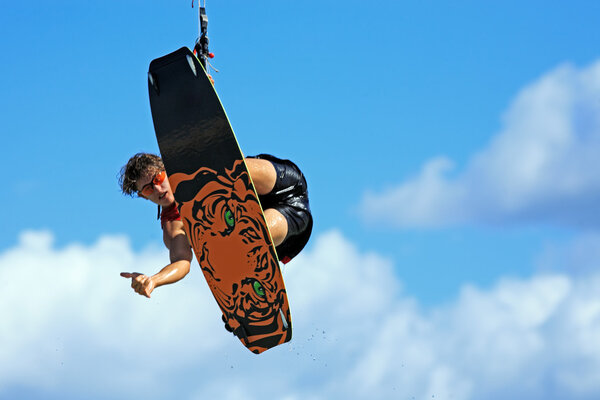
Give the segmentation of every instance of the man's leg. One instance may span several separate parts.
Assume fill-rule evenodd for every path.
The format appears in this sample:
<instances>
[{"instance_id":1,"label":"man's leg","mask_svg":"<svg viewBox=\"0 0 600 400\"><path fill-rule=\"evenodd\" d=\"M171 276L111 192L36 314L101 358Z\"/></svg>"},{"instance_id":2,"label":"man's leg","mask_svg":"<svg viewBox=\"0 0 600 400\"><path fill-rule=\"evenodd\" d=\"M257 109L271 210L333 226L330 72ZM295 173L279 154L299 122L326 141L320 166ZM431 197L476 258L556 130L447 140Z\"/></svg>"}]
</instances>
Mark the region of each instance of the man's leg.
<instances>
[{"instance_id":1,"label":"man's leg","mask_svg":"<svg viewBox=\"0 0 600 400\"><path fill-rule=\"evenodd\" d=\"M265 195L270 193L273 189L276 183L277 175L275 168L271 162L267 160L251 158L245 158L246 164L255 187L259 195ZM264 211L266 220L275 246L279 246L283 242L287 235L288 229L288 224L286 218L278 211L271 208Z\"/></svg>"}]
</instances>

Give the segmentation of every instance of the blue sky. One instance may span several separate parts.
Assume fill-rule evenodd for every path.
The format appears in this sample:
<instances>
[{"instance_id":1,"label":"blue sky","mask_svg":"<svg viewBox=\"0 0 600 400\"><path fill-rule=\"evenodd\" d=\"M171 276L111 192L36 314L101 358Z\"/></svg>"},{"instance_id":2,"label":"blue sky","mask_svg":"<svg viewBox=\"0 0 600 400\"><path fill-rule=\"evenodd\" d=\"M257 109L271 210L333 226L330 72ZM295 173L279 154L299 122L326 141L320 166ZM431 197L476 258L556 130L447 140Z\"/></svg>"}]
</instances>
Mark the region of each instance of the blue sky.
<instances>
[{"instance_id":1,"label":"blue sky","mask_svg":"<svg viewBox=\"0 0 600 400\"><path fill-rule=\"evenodd\" d=\"M176 388L179 398L200 398L218 393L219 382L235 382L221 398L249 395L244 387L265 374L279 377L266 393L277 398L360 398L368 392L376 398L532 398L591 399L600 396L600 352L594 344L600 334L599 222L600 179L596 169L600 148L600 35L597 25L600 5L586 0L563 3L505 1L495 5L478 2L370 2L208 1L207 7L216 86L245 154L270 153L296 161L307 175L315 224L313 237L303 255L284 270L294 319L294 341L259 358L249 354L220 328L217 311L197 268L185 281L162 289L150 300L135 297L119 274L123 269L153 274L168 262L152 204L120 195L116 173L132 154L141 151L157 152L147 95L146 76L149 61L183 46L192 46L197 35L197 10L187 1L135 1L7 3L0 16L2 94L0 101L5 149L2 164L10 175L2 202L5 212L0 240L0 316L9 323L0 328L0 356L13 366L0 368L0 397L78 398L92 390L100 398L132 398L126 382L141 378L148 384L136 394L159 398Z\"/></svg>"}]
</instances>

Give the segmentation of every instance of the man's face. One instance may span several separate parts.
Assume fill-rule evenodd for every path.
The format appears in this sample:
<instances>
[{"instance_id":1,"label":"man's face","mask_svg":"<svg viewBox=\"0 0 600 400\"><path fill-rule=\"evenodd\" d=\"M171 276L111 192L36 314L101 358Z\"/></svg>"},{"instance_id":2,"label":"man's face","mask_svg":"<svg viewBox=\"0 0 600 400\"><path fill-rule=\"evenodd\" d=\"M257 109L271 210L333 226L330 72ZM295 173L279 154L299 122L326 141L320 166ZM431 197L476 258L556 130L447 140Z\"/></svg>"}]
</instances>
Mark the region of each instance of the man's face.
<instances>
[{"instance_id":1,"label":"man's face","mask_svg":"<svg viewBox=\"0 0 600 400\"><path fill-rule=\"evenodd\" d=\"M136 187L140 196L149 200L163 207L170 206L175 200L167 177L160 183L160 173L165 171L152 172L148 171L137 181ZM145 195L140 193L143 189L147 193L152 189L151 193Z\"/></svg>"}]
</instances>

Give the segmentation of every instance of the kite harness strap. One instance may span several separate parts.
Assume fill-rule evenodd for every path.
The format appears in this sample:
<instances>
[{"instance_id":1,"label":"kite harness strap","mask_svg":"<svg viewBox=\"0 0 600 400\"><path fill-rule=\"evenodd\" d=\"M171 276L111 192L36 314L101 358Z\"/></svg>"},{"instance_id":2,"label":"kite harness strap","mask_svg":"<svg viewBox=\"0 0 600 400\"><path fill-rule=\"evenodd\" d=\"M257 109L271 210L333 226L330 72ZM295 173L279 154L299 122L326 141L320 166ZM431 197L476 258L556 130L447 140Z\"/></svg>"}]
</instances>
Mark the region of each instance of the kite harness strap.
<instances>
[{"instance_id":1,"label":"kite harness strap","mask_svg":"<svg viewBox=\"0 0 600 400\"><path fill-rule=\"evenodd\" d=\"M199 4L199 36L195 43L194 50L194 54L197 56L207 72L208 72L208 58L213 58L214 54L209 51L208 47L209 43L209 39L207 35L208 18L207 16L205 7L201 7ZM192 5L193 8L193 2Z\"/></svg>"}]
</instances>

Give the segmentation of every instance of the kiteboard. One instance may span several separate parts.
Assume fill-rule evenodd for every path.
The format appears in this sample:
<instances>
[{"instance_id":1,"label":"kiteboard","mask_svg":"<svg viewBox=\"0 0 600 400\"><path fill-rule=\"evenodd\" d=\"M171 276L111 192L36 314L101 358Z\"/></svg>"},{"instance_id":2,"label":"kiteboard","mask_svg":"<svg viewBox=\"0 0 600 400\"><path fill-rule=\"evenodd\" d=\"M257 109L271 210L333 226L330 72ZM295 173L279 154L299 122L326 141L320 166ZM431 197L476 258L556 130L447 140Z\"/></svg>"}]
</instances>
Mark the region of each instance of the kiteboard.
<instances>
[{"instance_id":1,"label":"kiteboard","mask_svg":"<svg viewBox=\"0 0 600 400\"><path fill-rule=\"evenodd\" d=\"M185 47L149 63L148 85L152 117L160 151L188 239L210 289L222 312L225 325L248 349L257 354L290 340L292 336L291 316L285 287L276 253L259 199L246 166L243 155L221 102L204 68L192 51Z\"/></svg>"}]
</instances>

